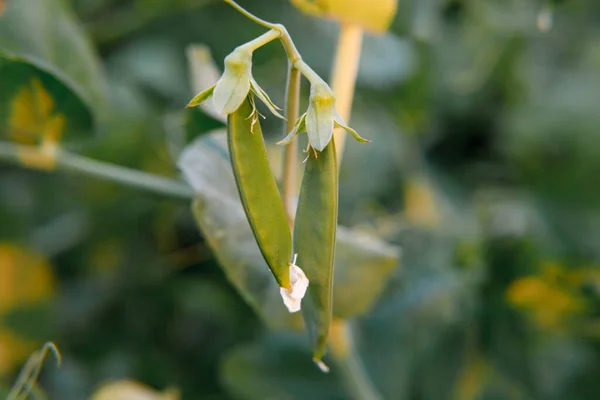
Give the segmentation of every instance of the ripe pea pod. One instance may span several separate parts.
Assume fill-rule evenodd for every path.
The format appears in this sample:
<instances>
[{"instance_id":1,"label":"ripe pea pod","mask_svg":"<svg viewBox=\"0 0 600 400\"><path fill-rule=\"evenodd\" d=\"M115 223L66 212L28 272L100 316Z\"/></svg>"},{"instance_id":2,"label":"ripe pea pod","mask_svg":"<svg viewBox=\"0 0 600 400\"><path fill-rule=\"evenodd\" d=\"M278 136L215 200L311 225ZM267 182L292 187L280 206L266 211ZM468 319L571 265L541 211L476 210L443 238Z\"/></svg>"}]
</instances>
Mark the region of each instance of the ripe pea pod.
<instances>
[{"instance_id":1,"label":"ripe pea pod","mask_svg":"<svg viewBox=\"0 0 600 400\"><path fill-rule=\"evenodd\" d=\"M228 147L236 183L245 212L260 250L266 262L280 286L286 288L290 288L289 263L292 251L292 242L291 235L282 201L273 175L268 160L261 128L258 120L251 117L255 111L249 96L236 111L228 115L227 122Z\"/></svg>"},{"instance_id":2,"label":"ripe pea pod","mask_svg":"<svg viewBox=\"0 0 600 400\"><path fill-rule=\"evenodd\" d=\"M322 152L317 153L317 157L313 154L307 159L303 177L297 210L294 232L294 248L298 256L298 263L304 271L310 283L302 308L304 317L313 349L313 358L322 368L326 368L320 361L325 352L332 314L333 273L338 209L338 179L336 153L333 139Z\"/></svg>"}]
</instances>

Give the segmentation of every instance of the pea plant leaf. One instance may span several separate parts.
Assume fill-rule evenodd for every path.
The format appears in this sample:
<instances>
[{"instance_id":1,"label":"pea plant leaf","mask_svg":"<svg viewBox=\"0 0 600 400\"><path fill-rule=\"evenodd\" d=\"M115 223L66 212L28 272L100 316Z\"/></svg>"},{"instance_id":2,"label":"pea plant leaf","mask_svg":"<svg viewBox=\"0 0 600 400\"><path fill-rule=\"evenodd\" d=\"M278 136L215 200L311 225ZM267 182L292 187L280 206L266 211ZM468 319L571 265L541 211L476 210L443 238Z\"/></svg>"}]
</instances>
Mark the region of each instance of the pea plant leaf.
<instances>
[{"instance_id":1,"label":"pea plant leaf","mask_svg":"<svg viewBox=\"0 0 600 400\"><path fill-rule=\"evenodd\" d=\"M5 13L0 16L0 99L0 136L23 143L32 144L44 140L58 141L64 139L74 139L90 133L95 126L96 117L101 116L104 105L104 82L99 63L83 32L58 0L32 0L27 2L13 1L7 3Z\"/></svg>"},{"instance_id":2,"label":"pea plant leaf","mask_svg":"<svg viewBox=\"0 0 600 400\"><path fill-rule=\"evenodd\" d=\"M302 320L300 314L289 314L282 302L278 285L267 266L257 245L240 200L229 159L224 131L218 130L198 139L183 152L179 161L179 166L197 193L193 206L194 215L199 226L229 279L243 297L267 323L271 328L302 328Z\"/></svg>"},{"instance_id":3,"label":"pea plant leaf","mask_svg":"<svg viewBox=\"0 0 600 400\"><path fill-rule=\"evenodd\" d=\"M225 127L225 123L215 119L210 116L200 107L188 108L182 111L175 111L167 114L164 119L164 125L167 133L166 142L168 148L173 159L177 159L185 148L189 145L196 139L201 136Z\"/></svg>"},{"instance_id":4,"label":"pea plant leaf","mask_svg":"<svg viewBox=\"0 0 600 400\"><path fill-rule=\"evenodd\" d=\"M216 84L222 73L219 69L213 58L209 47L202 44L189 45L186 51L188 62L188 66L191 84L195 94L199 93ZM226 116L217 112L212 101L204 101L197 107L191 108L194 110L202 110L204 115L223 124L226 124Z\"/></svg>"},{"instance_id":5,"label":"pea plant leaf","mask_svg":"<svg viewBox=\"0 0 600 400\"><path fill-rule=\"evenodd\" d=\"M226 126L227 115L217 113L212 100L208 100L194 107L187 107L183 110L171 112L165 116L165 123L167 134L167 145L174 159L178 158L183 149L201 135ZM207 89L216 84L221 74L213 58L209 47L202 44L192 44L187 47L186 52L190 82L193 92L189 94L192 96Z\"/></svg>"},{"instance_id":6,"label":"pea plant leaf","mask_svg":"<svg viewBox=\"0 0 600 400\"><path fill-rule=\"evenodd\" d=\"M223 359L220 371L221 379L225 387L233 397L241 400L278 399L342 399L347 398L347 394L341 385L337 369L333 368L330 374L324 374L319 371L310 360L310 352L304 342L304 337L298 334L278 333L271 333L251 344L237 346Z\"/></svg>"},{"instance_id":7,"label":"pea plant leaf","mask_svg":"<svg viewBox=\"0 0 600 400\"><path fill-rule=\"evenodd\" d=\"M349 229L338 225L334 269L333 314L336 318L346 319L368 313L372 308L384 289L391 275L399 265L400 249L396 246L391 245L374 236L367 233Z\"/></svg>"},{"instance_id":8,"label":"pea plant leaf","mask_svg":"<svg viewBox=\"0 0 600 400\"><path fill-rule=\"evenodd\" d=\"M216 130L197 139L182 152L178 165L197 194L193 207L196 221L229 279L246 301L271 328L302 328L302 319L299 313L290 315L282 303L277 284L262 257L246 218L237 190L227 150L225 132L221 130ZM359 315L369 311L383 289L389 276L398 264L399 250L375 237L339 226L338 230L335 259L333 314L345 318Z\"/></svg>"}]
</instances>

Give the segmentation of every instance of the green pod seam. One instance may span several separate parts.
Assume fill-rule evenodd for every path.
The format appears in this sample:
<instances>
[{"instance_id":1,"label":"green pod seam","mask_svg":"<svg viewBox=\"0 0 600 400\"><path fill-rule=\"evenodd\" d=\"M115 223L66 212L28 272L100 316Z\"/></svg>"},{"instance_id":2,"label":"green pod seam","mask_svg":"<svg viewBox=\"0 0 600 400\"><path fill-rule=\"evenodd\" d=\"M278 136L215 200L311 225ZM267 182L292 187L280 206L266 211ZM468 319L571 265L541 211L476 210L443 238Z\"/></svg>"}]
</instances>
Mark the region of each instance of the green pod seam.
<instances>
[{"instance_id":1,"label":"green pod seam","mask_svg":"<svg viewBox=\"0 0 600 400\"><path fill-rule=\"evenodd\" d=\"M250 116L253 110L250 99L246 98L240 107L227 117L227 131L229 152L236 183L246 215L260 250L266 262L280 286L286 288L290 288L289 264L292 251L292 239L283 204L273 175L268 161L266 149L260 124L256 120L253 128Z\"/></svg>"},{"instance_id":2,"label":"green pod seam","mask_svg":"<svg viewBox=\"0 0 600 400\"><path fill-rule=\"evenodd\" d=\"M320 361L325 352L332 317L333 279L334 259L338 209L338 179L336 153L333 139L322 152L317 153L317 158L312 153L306 162L297 209L293 240L295 253L298 253L298 264L304 271L310 283L302 305L303 314L309 334L315 361Z\"/></svg>"}]
</instances>

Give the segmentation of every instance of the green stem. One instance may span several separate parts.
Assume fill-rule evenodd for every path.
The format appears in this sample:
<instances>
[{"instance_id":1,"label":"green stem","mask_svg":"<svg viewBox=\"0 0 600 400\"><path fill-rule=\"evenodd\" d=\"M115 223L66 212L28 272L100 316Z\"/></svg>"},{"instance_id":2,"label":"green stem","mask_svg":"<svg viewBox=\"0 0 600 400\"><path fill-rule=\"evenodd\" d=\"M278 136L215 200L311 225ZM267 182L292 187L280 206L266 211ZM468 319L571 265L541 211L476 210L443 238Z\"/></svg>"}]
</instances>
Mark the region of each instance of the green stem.
<instances>
[{"instance_id":1,"label":"green stem","mask_svg":"<svg viewBox=\"0 0 600 400\"><path fill-rule=\"evenodd\" d=\"M7 400L16 400L26 398L30 393L36 389L36 383L47 355L49 351L55 356L58 366L60 366L62 359L59 350L53 342L46 342L41 350L35 352L30 356L25 365L19 374L15 383L8 395Z\"/></svg>"},{"instance_id":2,"label":"green stem","mask_svg":"<svg viewBox=\"0 0 600 400\"><path fill-rule=\"evenodd\" d=\"M295 215L295 202L298 188L297 175L297 164L298 140L295 136L290 143L285 147L283 173L283 200L287 215L290 228L293 231ZM289 133L294 127L294 125L299 117L299 109L301 78L300 72L290 63L288 75L286 95L285 114L287 121L285 134Z\"/></svg>"},{"instance_id":3,"label":"green stem","mask_svg":"<svg viewBox=\"0 0 600 400\"><path fill-rule=\"evenodd\" d=\"M56 167L63 170L75 172L119 183L124 185L186 200L191 200L194 196L193 190L185 183L147 173L94 160L62 150L57 150L54 160ZM24 160L24 156L28 159L37 157L41 160L49 156L34 146L27 146L4 142L0 142L0 159L10 161L16 164L28 166Z\"/></svg>"},{"instance_id":4,"label":"green stem","mask_svg":"<svg viewBox=\"0 0 600 400\"><path fill-rule=\"evenodd\" d=\"M326 82L309 66L302 59L298 59L298 60L294 62L294 66L308 79L311 84L317 84L322 83L326 84Z\"/></svg>"},{"instance_id":5,"label":"green stem","mask_svg":"<svg viewBox=\"0 0 600 400\"><path fill-rule=\"evenodd\" d=\"M238 47L240 49L244 49L248 50L252 52L257 49L280 37L281 33L278 29L272 29L260 36Z\"/></svg>"},{"instance_id":6,"label":"green stem","mask_svg":"<svg viewBox=\"0 0 600 400\"><path fill-rule=\"evenodd\" d=\"M347 321L339 320L333 320L329 341L332 355L342 374L344 383L350 395L357 400L381 400L382 398L367 373L364 367L354 340L351 327ZM363 32L361 27L354 25L341 25L335 61L331 77L332 87L336 97L336 107L339 113L346 123L349 123L355 89L355 85L360 58ZM338 128L334 133L334 139L336 146L338 166L341 166L345 142L345 133Z\"/></svg>"},{"instance_id":7,"label":"green stem","mask_svg":"<svg viewBox=\"0 0 600 400\"><path fill-rule=\"evenodd\" d=\"M254 15L242 7L233 0L222 0L224 1L252 21L262 26L279 32L279 38L287 54L288 58L294 67L302 73L312 84L319 83L324 83L324 80L311 68L304 62L294 43L286 29L283 25L269 22L262 19Z\"/></svg>"},{"instance_id":8,"label":"green stem","mask_svg":"<svg viewBox=\"0 0 600 400\"><path fill-rule=\"evenodd\" d=\"M362 28L358 25L346 24L341 24L335 60L332 73L331 84L332 89L336 96L336 109L346 124L350 124L350 118L361 52L363 32ZM334 138L336 146L338 166L341 166L347 133L341 128L334 129Z\"/></svg>"},{"instance_id":9,"label":"green stem","mask_svg":"<svg viewBox=\"0 0 600 400\"><path fill-rule=\"evenodd\" d=\"M231 6L243 15L254 22L260 25L269 29L277 29L275 24L269 22L262 19L258 17L246 10L234 1L232 0L222 0Z\"/></svg>"}]
</instances>

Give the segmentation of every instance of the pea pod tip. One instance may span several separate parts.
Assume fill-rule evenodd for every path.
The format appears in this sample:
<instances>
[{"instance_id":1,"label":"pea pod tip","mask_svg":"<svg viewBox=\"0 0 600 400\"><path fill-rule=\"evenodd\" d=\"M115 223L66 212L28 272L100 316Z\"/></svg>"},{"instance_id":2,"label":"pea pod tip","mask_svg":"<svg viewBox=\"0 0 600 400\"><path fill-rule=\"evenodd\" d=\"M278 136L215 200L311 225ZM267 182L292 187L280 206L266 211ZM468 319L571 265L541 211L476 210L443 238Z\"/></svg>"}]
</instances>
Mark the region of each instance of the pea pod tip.
<instances>
[{"instance_id":1,"label":"pea pod tip","mask_svg":"<svg viewBox=\"0 0 600 400\"><path fill-rule=\"evenodd\" d=\"M321 359L317 358L313 358L313 362L318 366L321 371L325 373L329 373L330 371L330 369L328 365L324 363Z\"/></svg>"}]
</instances>

